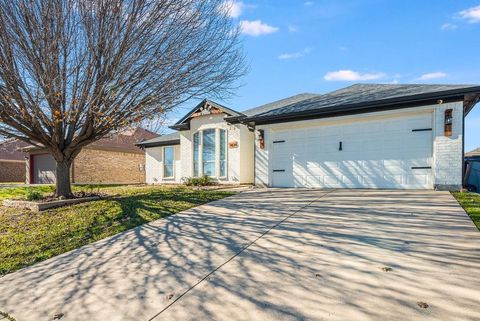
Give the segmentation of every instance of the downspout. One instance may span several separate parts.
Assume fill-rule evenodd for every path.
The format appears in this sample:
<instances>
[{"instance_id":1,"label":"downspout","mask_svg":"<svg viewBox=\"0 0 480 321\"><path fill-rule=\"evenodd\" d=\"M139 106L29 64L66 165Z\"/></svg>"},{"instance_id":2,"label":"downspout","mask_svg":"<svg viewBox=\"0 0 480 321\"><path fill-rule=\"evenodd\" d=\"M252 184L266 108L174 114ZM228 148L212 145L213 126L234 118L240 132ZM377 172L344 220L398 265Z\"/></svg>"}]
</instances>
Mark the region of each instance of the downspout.
<instances>
[{"instance_id":1,"label":"downspout","mask_svg":"<svg viewBox=\"0 0 480 321\"><path fill-rule=\"evenodd\" d=\"M461 188L463 189L465 186L466 175L465 170L465 109L466 107L464 102L464 105L462 109L462 184Z\"/></svg>"}]
</instances>

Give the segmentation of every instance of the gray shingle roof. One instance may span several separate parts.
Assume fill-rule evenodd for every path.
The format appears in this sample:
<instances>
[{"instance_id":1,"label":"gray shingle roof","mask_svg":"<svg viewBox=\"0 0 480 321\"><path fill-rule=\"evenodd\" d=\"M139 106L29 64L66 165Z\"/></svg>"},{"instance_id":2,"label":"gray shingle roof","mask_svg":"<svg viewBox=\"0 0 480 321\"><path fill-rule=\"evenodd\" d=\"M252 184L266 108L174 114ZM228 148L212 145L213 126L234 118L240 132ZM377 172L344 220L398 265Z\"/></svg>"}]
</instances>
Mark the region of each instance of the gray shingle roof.
<instances>
[{"instance_id":1,"label":"gray shingle roof","mask_svg":"<svg viewBox=\"0 0 480 321\"><path fill-rule=\"evenodd\" d=\"M301 112L314 111L328 108L371 103L406 98L412 96L434 94L455 90L468 89L479 89L478 85L445 85L401 84L356 84L351 86L322 95L306 94L305 96L299 95L301 97L294 96L271 104L265 105L249 110L249 116L253 119L260 117L265 118L283 115L293 114ZM272 108L268 107L273 104Z\"/></svg>"},{"instance_id":2,"label":"gray shingle roof","mask_svg":"<svg viewBox=\"0 0 480 321\"><path fill-rule=\"evenodd\" d=\"M245 116L251 116L261 114L296 103L298 103L304 100L318 96L320 96L319 94L307 93L302 93L296 95L266 104L253 108L247 110L242 112Z\"/></svg>"},{"instance_id":3,"label":"gray shingle roof","mask_svg":"<svg viewBox=\"0 0 480 321\"><path fill-rule=\"evenodd\" d=\"M466 157L469 157L480 156L480 148L477 148L473 150L466 153L465 154Z\"/></svg>"},{"instance_id":4,"label":"gray shingle roof","mask_svg":"<svg viewBox=\"0 0 480 321\"><path fill-rule=\"evenodd\" d=\"M156 146L169 145L176 145L180 143L180 132L173 132L175 133L160 136L144 141L137 143L138 146L142 146L146 147L150 146L151 147Z\"/></svg>"}]
</instances>

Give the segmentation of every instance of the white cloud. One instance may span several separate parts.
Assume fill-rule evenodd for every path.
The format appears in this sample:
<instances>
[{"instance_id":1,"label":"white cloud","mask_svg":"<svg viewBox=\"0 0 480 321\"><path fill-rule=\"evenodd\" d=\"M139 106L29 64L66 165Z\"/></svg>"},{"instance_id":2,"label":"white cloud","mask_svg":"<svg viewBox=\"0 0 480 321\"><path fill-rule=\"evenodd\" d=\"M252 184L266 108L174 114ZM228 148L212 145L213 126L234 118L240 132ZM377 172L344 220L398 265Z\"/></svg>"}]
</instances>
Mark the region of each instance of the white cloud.
<instances>
[{"instance_id":1,"label":"white cloud","mask_svg":"<svg viewBox=\"0 0 480 321\"><path fill-rule=\"evenodd\" d=\"M459 12L458 15L461 18L466 20L470 23L479 23L480 21L480 6L476 6Z\"/></svg>"},{"instance_id":2,"label":"white cloud","mask_svg":"<svg viewBox=\"0 0 480 321\"><path fill-rule=\"evenodd\" d=\"M373 73L360 73L355 71L349 70L337 70L339 71L328 72L324 77L325 80L330 81L363 81L380 79L385 77L385 74L381 72Z\"/></svg>"},{"instance_id":3,"label":"white cloud","mask_svg":"<svg viewBox=\"0 0 480 321\"><path fill-rule=\"evenodd\" d=\"M288 31L291 32L296 32L298 31L298 27L294 25L288 25Z\"/></svg>"},{"instance_id":4,"label":"white cloud","mask_svg":"<svg viewBox=\"0 0 480 321\"><path fill-rule=\"evenodd\" d=\"M441 30L453 30L457 28L457 25L449 23L445 23L441 26Z\"/></svg>"},{"instance_id":5,"label":"white cloud","mask_svg":"<svg viewBox=\"0 0 480 321\"><path fill-rule=\"evenodd\" d=\"M311 6L315 3L312 1L307 1L303 3L305 4L303 5L307 6Z\"/></svg>"},{"instance_id":6,"label":"white cloud","mask_svg":"<svg viewBox=\"0 0 480 321\"><path fill-rule=\"evenodd\" d=\"M301 58L310 53L311 51L311 49L310 48L306 48L301 51L296 52L292 53L284 53L279 55L278 58L278 59L282 60L295 59Z\"/></svg>"},{"instance_id":7,"label":"white cloud","mask_svg":"<svg viewBox=\"0 0 480 321\"><path fill-rule=\"evenodd\" d=\"M242 13L245 8L245 4L244 3L240 1L230 0L226 0L220 7L220 11L225 12L229 17L234 18L238 18Z\"/></svg>"},{"instance_id":8,"label":"white cloud","mask_svg":"<svg viewBox=\"0 0 480 321\"><path fill-rule=\"evenodd\" d=\"M241 32L247 35L254 36L258 36L266 34L276 33L279 29L279 28L272 26L262 22L262 21L258 20L252 21L244 20L240 22L240 26Z\"/></svg>"},{"instance_id":9,"label":"white cloud","mask_svg":"<svg viewBox=\"0 0 480 321\"><path fill-rule=\"evenodd\" d=\"M427 73L420 76L417 80L429 80L443 78L447 76L447 74L443 72L430 72L432 73Z\"/></svg>"}]
</instances>

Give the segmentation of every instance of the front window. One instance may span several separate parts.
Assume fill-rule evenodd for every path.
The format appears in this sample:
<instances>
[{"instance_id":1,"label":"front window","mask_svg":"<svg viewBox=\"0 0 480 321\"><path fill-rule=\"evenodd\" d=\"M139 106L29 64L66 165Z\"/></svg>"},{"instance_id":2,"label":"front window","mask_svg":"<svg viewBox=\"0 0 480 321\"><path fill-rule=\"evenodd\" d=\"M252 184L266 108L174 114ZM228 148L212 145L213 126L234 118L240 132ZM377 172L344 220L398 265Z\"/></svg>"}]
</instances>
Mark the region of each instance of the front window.
<instances>
[{"instance_id":1,"label":"front window","mask_svg":"<svg viewBox=\"0 0 480 321\"><path fill-rule=\"evenodd\" d=\"M173 178L174 176L174 147L172 146L166 146L168 147L164 147L164 178Z\"/></svg>"},{"instance_id":2,"label":"front window","mask_svg":"<svg viewBox=\"0 0 480 321\"><path fill-rule=\"evenodd\" d=\"M200 136L199 132L196 132L193 136L194 145L193 154L193 176L198 177L199 175L199 161L200 141Z\"/></svg>"},{"instance_id":3,"label":"front window","mask_svg":"<svg viewBox=\"0 0 480 321\"><path fill-rule=\"evenodd\" d=\"M215 129L208 129L203 131L203 150L202 154L203 162L203 175L210 176L215 176L215 141Z\"/></svg>"},{"instance_id":4,"label":"front window","mask_svg":"<svg viewBox=\"0 0 480 321\"><path fill-rule=\"evenodd\" d=\"M223 178L227 177L227 131L223 129L204 129L206 130L199 131L193 134L193 176L196 177L205 175L207 176Z\"/></svg>"},{"instance_id":5,"label":"front window","mask_svg":"<svg viewBox=\"0 0 480 321\"><path fill-rule=\"evenodd\" d=\"M226 149L227 151L226 142L226 131L224 130L220 130L220 157L219 162L220 172L219 176L221 177L225 177L226 175L226 165L227 167L226 158Z\"/></svg>"}]
</instances>

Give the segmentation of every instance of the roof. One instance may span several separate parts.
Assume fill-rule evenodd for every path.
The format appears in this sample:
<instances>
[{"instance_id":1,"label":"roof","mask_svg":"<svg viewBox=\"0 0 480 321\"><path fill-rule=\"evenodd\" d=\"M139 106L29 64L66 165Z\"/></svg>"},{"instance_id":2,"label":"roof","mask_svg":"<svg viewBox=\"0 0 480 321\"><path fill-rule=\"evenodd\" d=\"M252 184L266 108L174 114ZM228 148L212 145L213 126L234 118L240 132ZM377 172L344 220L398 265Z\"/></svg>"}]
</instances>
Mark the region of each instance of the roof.
<instances>
[{"instance_id":1,"label":"roof","mask_svg":"<svg viewBox=\"0 0 480 321\"><path fill-rule=\"evenodd\" d=\"M226 114L233 117L238 116L244 116L244 115L230 108L217 103L211 100L205 99L197 105L174 125L170 126L170 128L177 130L188 129L189 127L189 122L193 114L200 109L205 106L212 106L220 110Z\"/></svg>"},{"instance_id":2,"label":"roof","mask_svg":"<svg viewBox=\"0 0 480 321\"><path fill-rule=\"evenodd\" d=\"M268 112L272 110L280 108L296 103L300 102L313 97L320 96L319 94L309 93L302 93L290 97L273 102L256 107L242 112L245 116L251 116L260 114Z\"/></svg>"},{"instance_id":3,"label":"roof","mask_svg":"<svg viewBox=\"0 0 480 321\"><path fill-rule=\"evenodd\" d=\"M180 144L180 134L179 132L175 132L175 133L164 135L139 143L137 143L137 146L144 147L144 148L160 146L172 145L176 145Z\"/></svg>"},{"instance_id":4,"label":"roof","mask_svg":"<svg viewBox=\"0 0 480 321\"><path fill-rule=\"evenodd\" d=\"M478 148L477 148L469 152L465 153L465 157L480 157L480 147Z\"/></svg>"},{"instance_id":5,"label":"roof","mask_svg":"<svg viewBox=\"0 0 480 321\"><path fill-rule=\"evenodd\" d=\"M127 151L136 152L140 152L136 144L159 136L158 134L152 132L140 127L130 128L111 134L106 137L94 142L88 146L88 148L101 149L110 149Z\"/></svg>"},{"instance_id":6,"label":"roof","mask_svg":"<svg viewBox=\"0 0 480 321\"><path fill-rule=\"evenodd\" d=\"M258 107L245 112L251 114L244 120L249 121L265 121L316 115L346 111L357 111L387 105L391 107L397 104L404 104L422 100L455 97L460 97L466 94L473 93L480 94L480 86L476 85L445 85L401 84L357 84L322 95L308 94L297 95L280 101Z\"/></svg>"},{"instance_id":7,"label":"roof","mask_svg":"<svg viewBox=\"0 0 480 321\"><path fill-rule=\"evenodd\" d=\"M92 143L85 147L91 149L107 150L137 153L141 153L141 151L136 144L140 142L154 138L159 135L143 128L139 127L135 127L133 128L127 128L110 134L103 138ZM24 146L23 150L29 152L29 151L42 150L42 148L35 146L29 145L25 147Z\"/></svg>"},{"instance_id":8,"label":"roof","mask_svg":"<svg viewBox=\"0 0 480 321\"><path fill-rule=\"evenodd\" d=\"M25 147L29 145L29 144L20 140L16 139L6 139L8 140L1 141L0 144L0 160L19 160L24 161L25 159L25 155L20 149Z\"/></svg>"}]
</instances>

